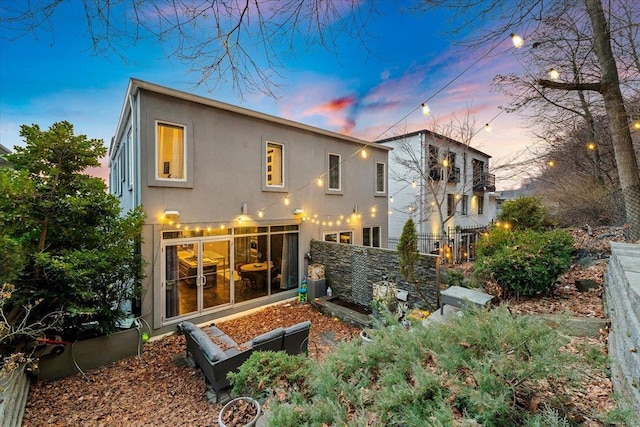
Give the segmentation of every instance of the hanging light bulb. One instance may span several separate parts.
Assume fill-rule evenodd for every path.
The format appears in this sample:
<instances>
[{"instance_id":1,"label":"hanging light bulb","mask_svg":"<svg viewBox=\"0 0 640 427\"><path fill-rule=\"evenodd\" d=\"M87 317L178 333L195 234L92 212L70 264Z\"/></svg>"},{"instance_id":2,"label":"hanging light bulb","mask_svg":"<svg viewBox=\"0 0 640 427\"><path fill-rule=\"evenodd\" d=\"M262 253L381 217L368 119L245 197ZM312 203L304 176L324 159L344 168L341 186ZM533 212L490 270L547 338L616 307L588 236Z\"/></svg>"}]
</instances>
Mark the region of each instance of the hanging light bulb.
<instances>
[{"instance_id":1,"label":"hanging light bulb","mask_svg":"<svg viewBox=\"0 0 640 427\"><path fill-rule=\"evenodd\" d=\"M414 188L414 190L417 186L417 184L415 180L413 180L411 184L412 188Z\"/></svg>"},{"instance_id":2,"label":"hanging light bulb","mask_svg":"<svg viewBox=\"0 0 640 427\"><path fill-rule=\"evenodd\" d=\"M489 123L486 123L485 126L485 131L487 132L491 132L492 130L491 125L490 127Z\"/></svg>"},{"instance_id":3,"label":"hanging light bulb","mask_svg":"<svg viewBox=\"0 0 640 427\"><path fill-rule=\"evenodd\" d=\"M511 32L510 37L515 48L519 48L523 46L524 42L524 40L518 35L514 33L512 33Z\"/></svg>"},{"instance_id":4,"label":"hanging light bulb","mask_svg":"<svg viewBox=\"0 0 640 427\"><path fill-rule=\"evenodd\" d=\"M320 177L318 177L316 182L319 187L322 187L323 185L323 179Z\"/></svg>"},{"instance_id":5,"label":"hanging light bulb","mask_svg":"<svg viewBox=\"0 0 640 427\"><path fill-rule=\"evenodd\" d=\"M290 201L288 197L289 196L285 197L284 202L284 204L288 206L290 203Z\"/></svg>"},{"instance_id":6,"label":"hanging light bulb","mask_svg":"<svg viewBox=\"0 0 640 427\"><path fill-rule=\"evenodd\" d=\"M394 199L392 195L390 198L390 203L394 203Z\"/></svg>"},{"instance_id":7,"label":"hanging light bulb","mask_svg":"<svg viewBox=\"0 0 640 427\"><path fill-rule=\"evenodd\" d=\"M258 211L258 217L261 218L264 216L264 213L262 209Z\"/></svg>"},{"instance_id":8,"label":"hanging light bulb","mask_svg":"<svg viewBox=\"0 0 640 427\"><path fill-rule=\"evenodd\" d=\"M421 106L423 115L427 116L428 115L430 114L430 109L426 103L422 103Z\"/></svg>"},{"instance_id":9,"label":"hanging light bulb","mask_svg":"<svg viewBox=\"0 0 640 427\"><path fill-rule=\"evenodd\" d=\"M556 80L560 77L560 73L554 68L551 68L548 73L550 79L552 80Z\"/></svg>"},{"instance_id":10,"label":"hanging light bulb","mask_svg":"<svg viewBox=\"0 0 640 427\"><path fill-rule=\"evenodd\" d=\"M366 159L368 155L366 150L363 148L361 151L361 157L364 159Z\"/></svg>"},{"instance_id":11,"label":"hanging light bulb","mask_svg":"<svg viewBox=\"0 0 640 427\"><path fill-rule=\"evenodd\" d=\"M640 130L640 120L636 120L633 124L633 128L637 130Z\"/></svg>"}]
</instances>

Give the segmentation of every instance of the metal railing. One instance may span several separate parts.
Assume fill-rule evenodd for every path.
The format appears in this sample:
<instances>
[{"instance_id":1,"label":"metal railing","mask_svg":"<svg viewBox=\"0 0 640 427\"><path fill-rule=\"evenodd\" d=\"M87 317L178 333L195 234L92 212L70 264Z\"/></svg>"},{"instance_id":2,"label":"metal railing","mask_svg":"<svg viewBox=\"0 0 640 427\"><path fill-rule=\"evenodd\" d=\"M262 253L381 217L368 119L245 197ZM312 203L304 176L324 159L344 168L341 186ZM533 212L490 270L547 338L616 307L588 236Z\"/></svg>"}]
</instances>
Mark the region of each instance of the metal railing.
<instances>
[{"instance_id":1,"label":"metal railing","mask_svg":"<svg viewBox=\"0 0 640 427\"><path fill-rule=\"evenodd\" d=\"M442 263L448 262L459 263L474 261L476 258L476 245L480 238L480 234L486 230L488 226L471 226L467 227L449 227L447 234L425 233L418 233L418 251L421 253L440 255ZM388 242L388 248L396 251L399 241L399 237L389 237Z\"/></svg>"}]
</instances>

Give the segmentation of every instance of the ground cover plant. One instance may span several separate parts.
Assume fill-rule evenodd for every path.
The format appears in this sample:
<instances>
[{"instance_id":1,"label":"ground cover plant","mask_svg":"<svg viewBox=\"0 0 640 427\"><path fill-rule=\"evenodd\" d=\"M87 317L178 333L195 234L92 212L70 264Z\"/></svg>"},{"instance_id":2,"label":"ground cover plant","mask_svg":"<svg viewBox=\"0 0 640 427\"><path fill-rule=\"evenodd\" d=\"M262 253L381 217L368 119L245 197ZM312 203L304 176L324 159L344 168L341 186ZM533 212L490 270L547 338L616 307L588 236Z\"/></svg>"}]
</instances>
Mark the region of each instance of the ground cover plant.
<instances>
[{"instance_id":1,"label":"ground cover plant","mask_svg":"<svg viewBox=\"0 0 640 427\"><path fill-rule=\"evenodd\" d=\"M565 391L580 382L582 376L606 372L606 357L578 357L580 353L565 350L569 340L551 327L531 318L511 315L505 306L491 311L481 310L469 311L445 324L434 324L409 330L396 326L377 329L372 343L364 345L357 341L342 344L322 362L312 362L301 368L295 388L290 387L281 378L261 374L260 363L251 362L241 368L239 376L244 384L260 385L253 390L244 388L246 392L263 393L267 388L273 397L266 403L272 413L267 424L277 426L309 426L332 425L367 426L374 425L397 426L441 426L478 424L488 426L521 425L573 425L585 419L606 419L607 423L621 422L622 416L617 411L609 414L580 413ZM286 366L290 364L284 358L276 363ZM268 378L273 379L268 385L263 382ZM264 370L274 371L272 365Z\"/></svg>"}]
</instances>

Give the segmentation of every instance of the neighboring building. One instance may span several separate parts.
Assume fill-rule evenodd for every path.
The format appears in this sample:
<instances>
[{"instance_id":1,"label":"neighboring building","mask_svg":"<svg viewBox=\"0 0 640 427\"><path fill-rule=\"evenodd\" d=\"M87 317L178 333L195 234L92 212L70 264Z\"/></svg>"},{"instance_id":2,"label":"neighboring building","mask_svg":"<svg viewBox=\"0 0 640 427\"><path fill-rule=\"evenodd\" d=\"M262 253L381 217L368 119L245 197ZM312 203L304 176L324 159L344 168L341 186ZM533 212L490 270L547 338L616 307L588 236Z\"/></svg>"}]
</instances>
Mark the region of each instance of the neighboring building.
<instances>
[{"instance_id":1,"label":"neighboring building","mask_svg":"<svg viewBox=\"0 0 640 427\"><path fill-rule=\"evenodd\" d=\"M419 235L435 239L446 234L453 238L449 230L483 227L491 223L496 217L495 175L489 173L489 155L452 139L427 130L420 130L407 134L378 141L379 144L395 149L389 159L390 178L389 183L390 204L389 221L389 241L396 241L400 236L404 225L411 216L414 220ZM440 248L440 244L429 245L429 251Z\"/></svg>"},{"instance_id":2,"label":"neighboring building","mask_svg":"<svg viewBox=\"0 0 640 427\"><path fill-rule=\"evenodd\" d=\"M110 191L119 198L124 212L141 205L147 213L140 249L146 262L143 299L137 309L150 324L154 335L175 329L177 323L185 319L201 322L295 296L308 262L305 257L312 239L387 247L387 174L388 148L343 135L138 80L131 79L109 152Z\"/></svg>"},{"instance_id":3,"label":"neighboring building","mask_svg":"<svg viewBox=\"0 0 640 427\"><path fill-rule=\"evenodd\" d=\"M11 153L11 151L7 148L0 144L0 167L10 167L11 163L5 159L5 155Z\"/></svg>"}]
</instances>

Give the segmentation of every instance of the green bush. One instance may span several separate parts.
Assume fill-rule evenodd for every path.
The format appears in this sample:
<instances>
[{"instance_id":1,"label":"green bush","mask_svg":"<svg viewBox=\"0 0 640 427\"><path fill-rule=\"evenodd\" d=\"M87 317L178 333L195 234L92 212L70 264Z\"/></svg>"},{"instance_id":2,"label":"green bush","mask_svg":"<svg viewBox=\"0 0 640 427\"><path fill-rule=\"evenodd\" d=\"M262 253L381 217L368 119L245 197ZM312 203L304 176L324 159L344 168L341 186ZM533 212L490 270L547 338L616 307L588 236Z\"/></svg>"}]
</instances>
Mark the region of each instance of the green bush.
<instances>
[{"instance_id":1,"label":"green bush","mask_svg":"<svg viewBox=\"0 0 640 427\"><path fill-rule=\"evenodd\" d=\"M560 395L545 397L545 410L534 414L529 411L529 401L534 398L539 387L551 379L554 384L569 384L580 373L576 356L560 350L567 340L550 326L530 317L514 317L503 307L493 310L469 310L462 317L455 316L445 324L432 324L426 328L418 327L409 331L395 325L377 331L371 344L363 345L356 341L342 344L314 368L307 380L308 393L294 393L285 402L270 402L270 415L266 424L279 427L332 425L339 426L426 426L474 425L493 426L518 425L567 425L564 419L572 419L573 406Z\"/></svg>"},{"instance_id":2,"label":"green bush","mask_svg":"<svg viewBox=\"0 0 640 427\"><path fill-rule=\"evenodd\" d=\"M570 259L573 246L573 239L566 231L537 232L532 230L516 231L511 232L497 229L491 231L488 236L478 243L478 257L473 275L480 280L492 279L503 289L506 295L513 294L517 296L528 296L547 292L552 289L557 277L570 267Z\"/></svg>"},{"instance_id":3,"label":"green bush","mask_svg":"<svg viewBox=\"0 0 640 427\"><path fill-rule=\"evenodd\" d=\"M237 373L232 372L228 374L228 378L233 388L233 392L239 395L248 395L257 399L269 397L279 390L283 390L289 393L293 391L301 391L306 389L306 379L310 375L309 359L302 355L290 355L284 352L258 351L253 353L241 367Z\"/></svg>"},{"instance_id":4,"label":"green bush","mask_svg":"<svg viewBox=\"0 0 640 427\"><path fill-rule=\"evenodd\" d=\"M513 200L505 201L502 205L502 209L497 219L499 221L508 223L513 230L521 230L530 229L540 231L546 226L546 214L540 199L533 196L523 197Z\"/></svg>"}]
</instances>

